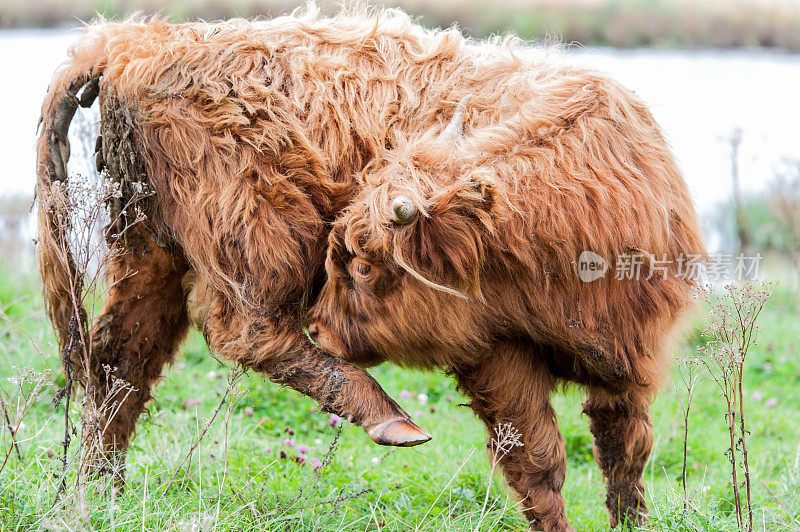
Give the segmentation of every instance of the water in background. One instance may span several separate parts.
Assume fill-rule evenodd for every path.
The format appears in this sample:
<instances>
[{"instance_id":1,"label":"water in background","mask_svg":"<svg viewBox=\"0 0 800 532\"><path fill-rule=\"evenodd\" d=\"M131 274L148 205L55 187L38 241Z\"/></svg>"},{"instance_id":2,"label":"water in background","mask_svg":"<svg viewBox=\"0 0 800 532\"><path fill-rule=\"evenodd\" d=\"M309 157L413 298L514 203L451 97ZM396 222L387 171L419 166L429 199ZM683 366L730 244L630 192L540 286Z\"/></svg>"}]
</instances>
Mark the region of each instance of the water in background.
<instances>
[{"instance_id":1,"label":"water in background","mask_svg":"<svg viewBox=\"0 0 800 532\"><path fill-rule=\"evenodd\" d=\"M737 126L744 129L740 163L743 186L746 192L760 189L771 179L775 165L786 155L800 156L800 56L761 51L672 51L650 50L576 49L569 54L568 61L605 71L636 92L648 103L674 149L698 208L704 213L730 194L729 147L723 139ZM0 195L12 193L32 194L35 162L34 141L40 107L49 80L56 67L65 59L68 46L78 35L78 31L58 30L0 30L0 70L6 74L0 90L4 121L0 131Z\"/></svg>"}]
</instances>

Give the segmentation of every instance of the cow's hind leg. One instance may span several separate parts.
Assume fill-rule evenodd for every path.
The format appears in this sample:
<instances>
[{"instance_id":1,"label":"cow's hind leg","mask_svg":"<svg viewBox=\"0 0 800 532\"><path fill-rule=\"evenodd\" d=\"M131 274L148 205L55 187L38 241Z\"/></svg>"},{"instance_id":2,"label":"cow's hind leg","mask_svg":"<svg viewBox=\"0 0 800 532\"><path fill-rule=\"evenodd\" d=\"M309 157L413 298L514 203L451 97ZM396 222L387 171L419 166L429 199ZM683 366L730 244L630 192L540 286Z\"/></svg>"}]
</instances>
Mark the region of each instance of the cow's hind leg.
<instances>
[{"instance_id":1,"label":"cow's hind leg","mask_svg":"<svg viewBox=\"0 0 800 532\"><path fill-rule=\"evenodd\" d=\"M102 313L92 326L90 358L83 362L82 374L88 370L87 394L90 401L84 436L86 455L85 466L91 469L112 469L122 479L125 453L137 421L150 397L151 386L159 379L164 364L172 360L188 329L185 301L181 281L188 268L180 252L175 254L151 243L143 253L126 252L114 258L106 269L109 291Z\"/></svg>"},{"instance_id":2,"label":"cow's hind leg","mask_svg":"<svg viewBox=\"0 0 800 532\"><path fill-rule=\"evenodd\" d=\"M489 430L493 459L499 461L509 484L521 497L523 510L533 530L558 531L572 531L565 514L565 505L561 490L565 480L566 458L563 438L557 426L556 416L549 399L555 381L546 366L531 347L514 343L507 343L500 346L479 366L456 372L459 386L471 399L471 406ZM508 424L520 434L518 445L508 438Z\"/></svg>"},{"instance_id":3,"label":"cow's hind leg","mask_svg":"<svg viewBox=\"0 0 800 532\"><path fill-rule=\"evenodd\" d=\"M647 510L644 498L642 475L653 444L653 433L649 413L652 394L645 390L638 389L622 394L616 394L594 387L589 389L588 397L584 404L584 411L590 418L590 429L594 437L595 458L607 481L607 504L612 528L622 523L630 527L642 524Z\"/></svg>"}]
</instances>

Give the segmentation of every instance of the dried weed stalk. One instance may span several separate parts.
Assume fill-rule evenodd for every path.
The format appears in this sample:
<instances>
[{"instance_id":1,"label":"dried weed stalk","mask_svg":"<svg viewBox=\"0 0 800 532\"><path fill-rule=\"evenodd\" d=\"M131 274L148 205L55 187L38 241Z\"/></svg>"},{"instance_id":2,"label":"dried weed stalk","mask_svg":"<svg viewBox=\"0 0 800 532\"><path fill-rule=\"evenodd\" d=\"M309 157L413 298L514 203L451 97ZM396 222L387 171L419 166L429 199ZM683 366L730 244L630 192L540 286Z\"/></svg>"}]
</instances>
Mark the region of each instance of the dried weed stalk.
<instances>
[{"instance_id":1,"label":"dried weed stalk","mask_svg":"<svg viewBox=\"0 0 800 532\"><path fill-rule=\"evenodd\" d=\"M475 532L479 531L486 514L491 484L497 467L507 454L515 448L525 446L521 440L522 434L510 423L504 423L494 427L495 435L490 441L489 446L492 453L492 464L479 520L475 528Z\"/></svg>"},{"instance_id":2,"label":"dried weed stalk","mask_svg":"<svg viewBox=\"0 0 800 532\"><path fill-rule=\"evenodd\" d=\"M700 364L698 357L688 355L678 357L677 372L677 378L673 379L673 385L675 386L683 418L683 448L681 482L683 497L684 510L688 509L689 503L687 484L687 474L689 430L689 425L692 403L698 384L705 376L706 368ZM679 383L683 390L678 389ZM685 400L682 392L685 391Z\"/></svg>"},{"instance_id":3,"label":"dried weed stalk","mask_svg":"<svg viewBox=\"0 0 800 532\"><path fill-rule=\"evenodd\" d=\"M0 464L0 473L4 469L11 455L15 451L20 463L24 460L18 445L23 442L17 439L17 435L25 419L44 390L52 384L50 371L38 372L28 368L21 369L14 366L13 370L19 375L7 379L16 389L13 400L5 395L5 391L0 390L0 404L2 408L6 427L10 435L11 443L5 451L3 460Z\"/></svg>"},{"instance_id":4,"label":"dried weed stalk","mask_svg":"<svg viewBox=\"0 0 800 532\"><path fill-rule=\"evenodd\" d=\"M800 268L800 158L785 160L777 172L776 177L772 185L772 192L771 197L774 204L774 214L783 227L786 248L791 255L796 268Z\"/></svg>"},{"instance_id":5,"label":"dried weed stalk","mask_svg":"<svg viewBox=\"0 0 800 532\"><path fill-rule=\"evenodd\" d=\"M61 354L66 380L65 386L56 392L54 403L57 408L64 401L64 434L61 444L61 474L62 482L56 495L56 501L66 487L66 480L70 462L68 455L73 436L79 436L79 447L74 457L79 464L76 482L80 483L87 474L107 469L109 464L97 459L98 442L119 407L132 391L129 385L111 375L113 368L107 369L105 386L110 393L101 405L92 405L89 398L95 396L91 380L85 377L91 374L92 342L88 327L95 315L96 306L101 302L110 286L104 286L101 278L106 266L124 251L124 238L127 231L146 220L140 205L154 193L143 186L133 189L132 193L123 197L123 186L105 173L99 175L91 168L84 174L70 174L66 182L55 182L51 185L49 206L57 222L58 244L61 248L60 256L70 263L59 266L71 272L69 280L70 305L73 310L68 329L68 338ZM79 114L76 123L81 141L76 147L84 152L79 160L89 160L97 131L93 125ZM79 427L70 419L71 403L78 383L84 390Z\"/></svg>"},{"instance_id":6,"label":"dried weed stalk","mask_svg":"<svg viewBox=\"0 0 800 532\"><path fill-rule=\"evenodd\" d=\"M698 360L705 368L709 376L718 386L724 401L725 414L731 447L725 452L731 464L731 475L737 523L740 529L753 531L753 516L751 500L751 479L747 446L748 429L745 416L743 374L748 353L751 347L756 344L759 330L756 324L759 315L769 300L775 285L769 282L728 283L720 293L707 288L702 291L701 296L710 307L704 334L710 338L706 345L698 347ZM742 502L740 490L743 485L747 501ZM739 480L742 473L745 481Z\"/></svg>"},{"instance_id":7,"label":"dried weed stalk","mask_svg":"<svg viewBox=\"0 0 800 532\"><path fill-rule=\"evenodd\" d=\"M230 371L227 381L227 386L219 402L215 408L211 416L206 422L190 448L177 467L174 473L163 489L162 496L167 493L170 488L175 482L181 472L183 467L187 462L190 463L195 452L218 416L223 407L227 404L229 405L226 411L226 417L233 413L231 408L245 393L239 383L240 379L246 374L246 369L242 366L237 364ZM227 449L227 440L224 445Z\"/></svg>"}]
</instances>

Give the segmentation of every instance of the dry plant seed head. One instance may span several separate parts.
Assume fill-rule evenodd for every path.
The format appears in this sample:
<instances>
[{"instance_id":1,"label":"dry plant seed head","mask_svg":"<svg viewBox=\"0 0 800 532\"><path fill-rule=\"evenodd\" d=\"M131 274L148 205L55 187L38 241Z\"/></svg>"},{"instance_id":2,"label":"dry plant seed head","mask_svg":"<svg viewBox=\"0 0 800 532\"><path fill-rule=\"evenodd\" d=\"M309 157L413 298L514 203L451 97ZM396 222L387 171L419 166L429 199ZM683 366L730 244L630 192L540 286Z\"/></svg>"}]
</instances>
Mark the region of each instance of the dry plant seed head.
<instances>
[{"instance_id":1,"label":"dry plant seed head","mask_svg":"<svg viewBox=\"0 0 800 532\"><path fill-rule=\"evenodd\" d=\"M512 423L503 423L498 425L494 429L495 435L490 442L490 447L496 457L498 463L510 452L516 448L525 446L522 441L522 434L514 427Z\"/></svg>"},{"instance_id":2,"label":"dry plant seed head","mask_svg":"<svg viewBox=\"0 0 800 532\"><path fill-rule=\"evenodd\" d=\"M757 320L761 312L770 299L776 283L763 281L727 284L720 292L706 286L701 295L710 309L704 334L712 338L703 346L698 346L698 358L707 371L707 375L716 383L723 399L724 415L729 435L729 446L724 453L731 465L731 476L735 513L740 529L753 530L753 511L751 499L751 480L747 445L748 427L745 415L745 393L743 379L748 352L757 342L759 329ZM743 503L740 489L744 487L746 496ZM744 480L740 482L739 476L744 475Z\"/></svg>"},{"instance_id":3,"label":"dry plant seed head","mask_svg":"<svg viewBox=\"0 0 800 532\"><path fill-rule=\"evenodd\" d=\"M17 389L13 400L5 400L5 392L0 389L0 404L2 408L6 427L11 438L11 443L5 451L3 460L0 464L0 473L4 469L10 458L12 451L16 451L17 458L22 462L23 456L17 444L17 436L31 410L39 399L43 390L52 385L51 377L52 373L49 369L43 372L39 372L29 368L21 369L13 365L11 369L19 375L6 379Z\"/></svg>"}]
</instances>

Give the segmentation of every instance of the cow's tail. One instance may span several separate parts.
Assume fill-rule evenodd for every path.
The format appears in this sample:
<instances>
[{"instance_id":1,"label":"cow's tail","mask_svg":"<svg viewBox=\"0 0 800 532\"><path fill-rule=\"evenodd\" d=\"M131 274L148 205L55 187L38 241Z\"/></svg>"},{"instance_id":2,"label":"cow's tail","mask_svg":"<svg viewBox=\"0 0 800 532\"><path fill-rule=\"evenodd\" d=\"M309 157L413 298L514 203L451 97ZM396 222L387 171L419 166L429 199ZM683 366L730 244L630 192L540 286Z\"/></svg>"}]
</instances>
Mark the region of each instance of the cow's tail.
<instances>
[{"instance_id":1,"label":"cow's tail","mask_svg":"<svg viewBox=\"0 0 800 532\"><path fill-rule=\"evenodd\" d=\"M37 170L38 230L37 259L47 313L58 335L65 365L86 338L86 313L81 303L84 278L83 268L76 261L70 247L70 234L74 216L68 190L67 167L70 151L68 136L69 126L78 106L89 107L98 95L101 75L106 62L102 36L89 27L84 36L70 50L71 59L56 72L49 88L42 108L37 145Z\"/></svg>"}]
</instances>

